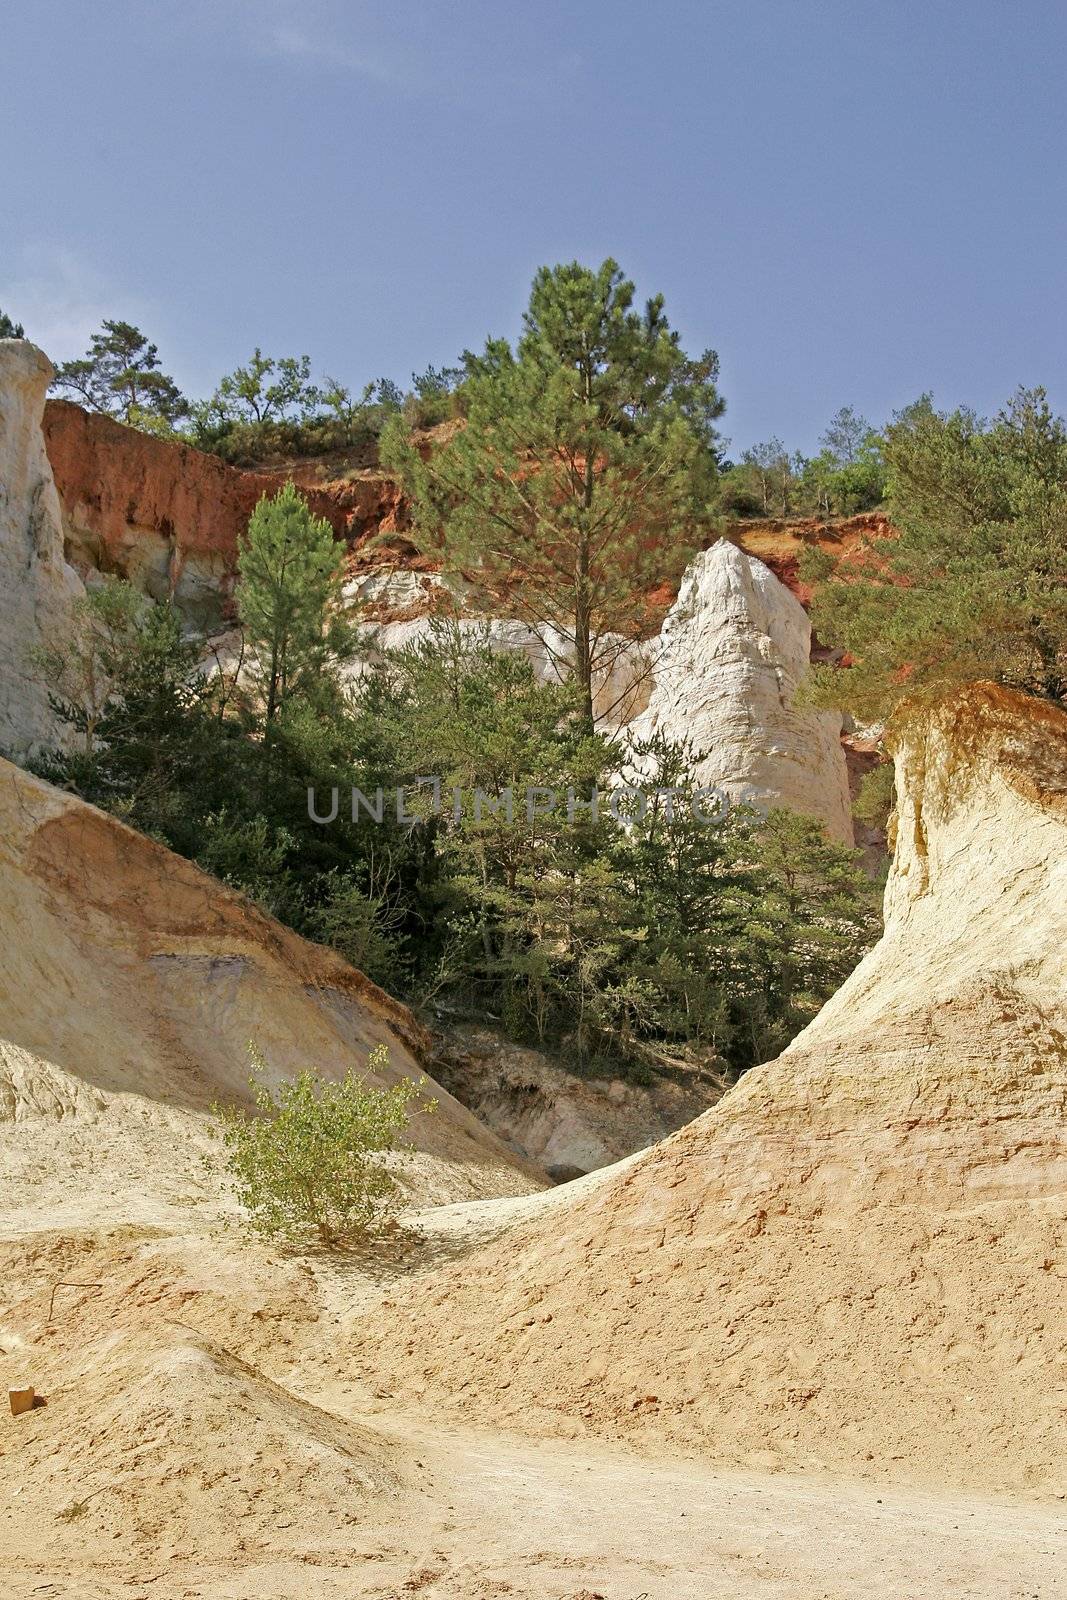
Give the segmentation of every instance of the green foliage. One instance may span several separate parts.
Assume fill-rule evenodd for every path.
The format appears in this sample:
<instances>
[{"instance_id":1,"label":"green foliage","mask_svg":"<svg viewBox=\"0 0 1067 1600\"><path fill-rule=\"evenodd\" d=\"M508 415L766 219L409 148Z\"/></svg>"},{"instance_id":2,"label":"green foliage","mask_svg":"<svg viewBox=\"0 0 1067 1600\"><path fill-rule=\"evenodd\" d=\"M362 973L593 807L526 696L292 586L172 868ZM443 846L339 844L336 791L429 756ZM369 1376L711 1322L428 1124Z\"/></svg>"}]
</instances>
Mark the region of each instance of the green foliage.
<instances>
[{"instance_id":1,"label":"green foliage","mask_svg":"<svg viewBox=\"0 0 1067 1600\"><path fill-rule=\"evenodd\" d=\"M138 621L146 604L128 583L110 579L89 590L73 604L70 629L55 645L36 650L31 658L38 675L48 687L50 706L60 721L80 734L82 753L88 760L96 750L98 727L135 644Z\"/></svg>"},{"instance_id":2,"label":"green foliage","mask_svg":"<svg viewBox=\"0 0 1067 1600\"><path fill-rule=\"evenodd\" d=\"M864 560L844 568L827 556L809 556L802 573L820 584L813 607L814 626L823 641L848 651L854 663L845 673L819 674L814 699L846 705L864 719L889 717L903 701L936 698L956 684L987 678L1060 701L1067 690L1067 432L1039 390L1021 390L990 424L966 410L938 414L927 397L896 417L886 432L884 452L889 475L889 506L899 537L873 541Z\"/></svg>"},{"instance_id":3,"label":"green foliage","mask_svg":"<svg viewBox=\"0 0 1067 1600\"><path fill-rule=\"evenodd\" d=\"M0 307L0 339L21 339L25 337L25 332L22 324L15 321Z\"/></svg>"},{"instance_id":4,"label":"green foliage","mask_svg":"<svg viewBox=\"0 0 1067 1600\"><path fill-rule=\"evenodd\" d=\"M873 937L877 907L852 853L825 842L817 825L737 816L716 826L697 820L685 800L656 799L625 828L613 822L606 795L620 752L585 728L572 682L539 685L525 656L495 654L477 633L441 619L432 638L395 656L374 674L356 716L357 741L372 755L371 779L410 787L406 807L423 818L409 833L410 896L419 917L408 924L412 952L411 993L442 996L464 1010L500 1018L512 1036L561 1051L569 1061L596 1069L639 1071L655 1049L691 1046L743 1068L810 1018L812 996L824 999ZM697 753L657 737L636 752L647 788L685 791ZM820 886L811 916L784 893L789 875ZM421 771L444 775L439 815L427 790L418 804L409 793ZM494 798L513 791L512 819L476 805L477 789ZM568 789L584 803L595 784L601 788L600 817L566 801ZM799 975L787 982L775 968L786 952ZM796 850L796 861L786 866L784 837ZM529 786L537 788L532 808L525 806Z\"/></svg>"},{"instance_id":5,"label":"green foliage","mask_svg":"<svg viewBox=\"0 0 1067 1600\"><path fill-rule=\"evenodd\" d=\"M842 467L854 464L859 460L871 436L870 424L849 405L844 405L834 416L820 440L824 451L836 466Z\"/></svg>"},{"instance_id":6,"label":"green foliage","mask_svg":"<svg viewBox=\"0 0 1067 1600\"><path fill-rule=\"evenodd\" d=\"M793 475L791 459L782 441L774 437L764 443L757 444L744 452L741 464L755 488L763 515L786 516L790 509L793 485Z\"/></svg>"},{"instance_id":7,"label":"green foliage","mask_svg":"<svg viewBox=\"0 0 1067 1600\"><path fill-rule=\"evenodd\" d=\"M197 402L191 409L191 432L196 445L236 462L252 463L275 451L283 451L323 403L334 418L345 412L342 431L350 432L355 418L348 415L352 397L331 379L326 392L320 392L312 382L309 356L270 358L257 346L247 364L224 376L209 399Z\"/></svg>"},{"instance_id":8,"label":"green foliage","mask_svg":"<svg viewBox=\"0 0 1067 1600\"><path fill-rule=\"evenodd\" d=\"M735 463L727 460L722 466L719 485L719 506L726 516L738 518L755 518L765 516L762 486L746 462Z\"/></svg>"},{"instance_id":9,"label":"green foliage","mask_svg":"<svg viewBox=\"0 0 1067 1600\"><path fill-rule=\"evenodd\" d=\"M191 406L189 434L196 446L235 464L254 465L267 459L313 457L335 451L363 450L373 460L376 441L388 417L404 408L415 426L421 419L422 410L432 411L452 401L407 397L387 378L367 384L358 395L335 377L325 376L320 386L311 381L308 357L268 359L257 349L249 365L224 378L212 396Z\"/></svg>"},{"instance_id":10,"label":"green foliage","mask_svg":"<svg viewBox=\"0 0 1067 1600\"><path fill-rule=\"evenodd\" d=\"M263 1081L267 1063L253 1044L251 1086L258 1116L235 1107L217 1107L231 1188L247 1214L250 1228L267 1237L300 1240L312 1233L327 1247L359 1239L382 1226L396 1208L397 1182L380 1157L394 1148L422 1086L405 1078L389 1089L375 1089L349 1070L341 1081L330 1081L306 1069L273 1091ZM388 1070L388 1048L379 1045L369 1056L368 1071L380 1075ZM433 1111L435 1103L423 1101L420 1111Z\"/></svg>"},{"instance_id":11,"label":"green foliage","mask_svg":"<svg viewBox=\"0 0 1067 1600\"><path fill-rule=\"evenodd\" d=\"M848 515L872 508L881 503L885 494L885 469L880 448L872 439L859 460L843 466L837 465L826 451L804 463L799 484L799 508L821 515Z\"/></svg>"},{"instance_id":12,"label":"green foliage","mask_svg":"<svg viewBox=\"0 0 1067 1600\"><path fill-rule=\"evenodd\" d=\"M326 520L315 518L291 481L272 497L264 495L257 505L239 549L236 602L245 637L258 662L263 685L266 724L269 730L291 694L312 698L329 683L328 667L352 653L352 634L340 611L345 549Z\"/></svg>"},{"instance_id":13,"label":"green foliage","mask_svg":"<svg viewBox=\"0 0 1067 1600\"><path fill-rule=\"evenodd\" d=\"M198 648L194 641L184 638L177 612L167 604L148 608L138 622L112 695L97 728L96 779L102 798L134 825L189 850L198 837L184 797L209 792L221 764L226 761L226 734L219 715L218 686L198 669Z\"/></svg>"},{"instance_id":14,"label":"green foliage","mask_svg":"<svg viewBox=\"0 0 1067 1600\"><path fill-rule=\"evenodd\" d=\"M412 390L403 400L401 408L404 420L411 428L429 428L462 413L463 398L462 386L466 375L464 367L447 367L438 369L430 365L421 373L412 373Z\"/></svg>"},{"instance_id":15,"label":"green foliage","mask_svg":"<svg viewBox=\"0 0 1067 1600\"><path fill-rule=\"evenodd\" d=\"M313 381L309 356L272 357L257 346L248 361L222 377L211 396L189 403L160 369L157 349L130 323L106 320L86 356L63 364L52 386L93 409L117 416L127 424L162 438L187 437L195 446L235 464L253 466L267 460L312 457L338 451L362 450L373 461L378 437L389 417L402 414L410 428L425 428L462 413L463 367L429 368L412 376L412 390L406 394L389 378L376 379L357 393L329 374L319 383ZM23 337L23 330L0 310L0 337Z\"/></svg>"},{"instance_id":16,"label":"green foliage","mask_svg":"<svg viewBox=\"0 0 1067 1600\"><path fill-rule=\"evenodd\" d=\"M724 408L715 386L719 363L713 352L689 360L664 316L662 297L650 299L643 314L632 310L634 289L610 259L594 272L575 263L537 272L516 351L504 340L490 340L481 357L467 353L463 400L467 425L426 460L411 442L403 419L393 419L382 436L382 462L401 476L413 506L413 538L454 570L473 573L486 593L526 620L560 630L565 641L559 652L572 658L584 715L593 725L592 678L616 647L606 634L638 632L647 625L644 596L649 588L681 573L700 536L715 475L714 422Z\"/></svg>"},{"instance_id":17,"label":"green foliage","mask_svg":"<svg viewBox=\"0 0 1067 1600\"><path fill-rule=\"evenodd\" d=\"M886 828L895 804L895 777L893 764L889 761L881 761L862 777L852 811L857 821L882 830Z\"/></svg>"},{"instance_id":18,"label":"green foliage","mask_svg":"<svg viewBox=\"0 0 1067 1600\"><path fill-rule=\"evenodd\" d=\"M733 948L735 992L733 1013L738 1032L733 1045L736 1059L759 1061L774 1057L834 993L881 931L877 891L860 867L857 853L828 839L817 820L776 808L764 818L736 818L738 859L748 866L750 891L738 905Z\"/></svg>"},{"instance_id":19,"label":"green foliage","mask_svg":"<svg viewBox=\"0 0 1067 1600\"><path fill-rule=\"evenodd\" d=\"M318 401L318 394L311 382L310 357L265 357L258 346L247 364L222 377L213 400L221 417L263 424L291 413L306 414Z\"/></svg>"},{"instance_id":20,"label":"green foliage","mask_svg":"<svg viewBox=\"0 0 1067 1600\"><path fill-rule=\"evenodd\" d=\"M629 930L629 947L616 979L624 1007L618 1020L626 1032L695 1043L724 1058L730 1056L733 1033L730 945L738 900L747 890L746 872L737 859L735 830L726 821L708 822L696 817L686 795L699 754L689 741L675 743L658 734L634 747L634 759L643 773L642 786L654 792L646 811L614 838L610 857L620 882L622 910L620 927ZM627 991L644 1001L643 1011L628 995Z\"/></svg>"},{"instance_id":21,"label":"green foliage","mask_svg":"<svg viewBox=\"0 0 1067 1600\"><path fill-rule=\"evenodd\" d=\"M538 273L518 348L493 340L460 369L426 370L407 399L384 380L355 397L334 379L315 390L305 361L276 362L258 352L193 419L225 441L341 436L349 443L390 416L385 458L405 473L424 547L444 539L447 564L472 574L505 611L539 625L555 653L560 680L541 683L525 654L494 651L477 627L441 616L426 640L371 669L355 702L341 680L355 644L342 593L344 548L291 484L258 504L240 546L236 603L245 643L243 673L205 672L172 607L151 605L127 585L106 583L82 601L68 638L39 661L60 716L80 734L76 751L50 760L48 773L189 856L305 935L325 941L394 993L499 1020L511 1035L559 1052L575 1069L647 1075L650 1063L679 1050L739 1071L776 1050L814 1013L875 933L873 898L854 860L803 818L736 814L709 827L667 792L684 789L698 753L658 738L628 755L663 793L624 826L611 816L606 794L620 778L621 750L594 730L592 685L619 645L647 628L646 591L682 569L706 521L716 479L717 360L686 358L657 298L635 313L632 288L610 261L595 273L574 265ZM385 1196L380 1167L354 1169L352 1147L315 1131L320 1106L368 1139L381 1124L305 1074L274 1096L256 1090L262 1116L229 1124L249 1206L267 1232L348 1226L330 1206L308 1211L309 1177L287 1190L280 1174L316 1157L331 1184L343 1170L345 1215L362 1227ZM761 508L787 503L801 474L776 440L742 464ZM427 461L411 443L411 428L451 415L466 421ZM868 437L852 438L862 419L844 419L833 472L862 472ZM323 798L335 786L344 800L329 827L309 815L309 788ZM389 792L377 822L347 806L350 790ZM440 804L418 779L430 773L441 778ZM584 804L598 787L600 815ZM140 425L170 425L156 412Z\"/></svg>"},{"instance_id":22,"label":"green foliage","mask_svg":"<svg viewBox=\"0 0 1067 1600\"><path fill-rule=\"evenodd\" d=\"M722 476L721 501L723 511L738 517L784 517L802 515L847 515L871 509L881 503L886 493L886 472L880 436L848 405L837 412L820 441L823 449L810 459L797 452L791 455L776 437L747 449L738 464L726 464Z\"/></svg>"},{"instance_id":23,"label":"green foliage","mask_svg":"<svg viewBox=\"0 0 1067 1600\"><path fill-rule=\"evenodd\" d=\"M392 871L387 856L384 863L370 854L362 872L358 869L348 876L335 871L323 883L321 903L310 913L309 927L315 938L337 950L349 963L385 988L401 987L405 970L405 911L401 881ZM360 878L370 879L371 893L363 886Z\"/></svg>"},{"instance_id":24,"label":"green foliage","mask_svg":"<svg viewBox=\"0 0 1067 1600\"><path fill-rule=\"evenodd\" d=\"M130 425L168 433L190 408L172 378L161 370L157 349L135 325L105 318L101 330L92 335L87 356L61 364L51 387L74 396L95 411L109 414Z\"/></svg>"},{"instance_id":25,"label":"green foliage","mask_svg":"<svg viewBox=\"0 0 1067 1600\"><path fill-rule=\"evenodd\" d=\"M441 617L426 640L395 655L371 677L356 716L357 737L371 760L371 782L405 786L407 810L424 818L408 849L425 849L418 867L418 894L423 922L417 937L423 981L432 987L438 963L446 957L453 987L463 990L469 1003L503 1004L510 986L537 988L527 967L531 942L551 941L549 901L559 889L545 880L565 866L568 850L578 861L584 852L585 829L570 829L566 815L536 802L528 815L527 786L564 796L569 786L584 796L607 764L607 747L574 716L578 706L573 683L540 685L526 656L493 652L485 636ZM441 815L434 816L431 790L414 791L420 774L441 776ZM511 821L497 798L510 790L513 796ZM525 1003L514 993L506 1003L514 1008Z\"/></svg>"},{"instance_id":26,"label":"green foliage","mask_svg":"<svg viewBox=\"0 0 1067 1600\"><path fill-rule=\"evenodd\" d=\"M301 901L300 889L289 863L294 852L295 838L282 822L273 820L261 813L243 817L224 809L203 818L195 851L198 865L236 890L252 899L267 913L287 922L299 921Z\"/></svg>"},{"instance_id":27,"label":"green foliage","mask_svg":"<svg viewBox=\"0 0 1067 1600\"><path fill-rule=\"evenodd\" d=\"M322 388L318 391L320 403L337 430L335 435L344 446L351 446L361 439L371 438L375 431L371 418L376 388L373 383L366 385L358 398L353 398L352 392L337 379L327 375Z\"/></svg>"},{"instance_id":28,"label":"green foliage","mask_svg":"<svg viewBox=\"0 0 1067 1600\"><path fill-rule=\"evenodd\" d=\"M38 765L45 775L75 785L86 798L115 812L133 825L190 855L199 846L202 809L228 760L228 731L221 718L220 687L198 669L198 647L183 636L179 618L172 606L150 604L126 583L109 579L76 603L70 631L61 643L34 656L36 668L49 686L49 700L59 720L80 734L76 750L66 757L43 757Z\"/></svg>"},{"instance_id":29,"label":"green foliage","mask_svg":"<svg viewBox=\"0 0 1067 1600\"><path fill-rule=\"evenodd\" d=\"M355 705L338 690L334 658L290 676L271 724L264 705L236 694L224 676L205 677L169 606L150 607L125 584L93 590L63 652L43 663L82 742L77 753L53 760L47 773L178 849L299 931L323 941L394 992L499 1019L513 1036L557 1051L577 1069L645 1074L658 1053L688 1048L740 1070L779 1046L830 992L873 934L873 903L851 857L798 819L734 816L710 827L662 795L624 828L613 820L605 797L621 761L618 749L588 730L573 681L540 684L526 655L494 652L480 630L441 617L429 638L373 669ZM684 789L697 753L658 738L637 752L648 788ZM355 785L374 803L378 785L389 792L380 824L348 814L347 795ZM308 815L308 785L318 791L320 809L333 785L346 797L334 823L319 826ZM443 778L440 807L417 779L426 773ZM585 805L594 786L602 791L598 818ZM395 788L405 788L405 814L395 815ZM306 631L314 654L318 623Z\"/></svg>"}]
</instances>

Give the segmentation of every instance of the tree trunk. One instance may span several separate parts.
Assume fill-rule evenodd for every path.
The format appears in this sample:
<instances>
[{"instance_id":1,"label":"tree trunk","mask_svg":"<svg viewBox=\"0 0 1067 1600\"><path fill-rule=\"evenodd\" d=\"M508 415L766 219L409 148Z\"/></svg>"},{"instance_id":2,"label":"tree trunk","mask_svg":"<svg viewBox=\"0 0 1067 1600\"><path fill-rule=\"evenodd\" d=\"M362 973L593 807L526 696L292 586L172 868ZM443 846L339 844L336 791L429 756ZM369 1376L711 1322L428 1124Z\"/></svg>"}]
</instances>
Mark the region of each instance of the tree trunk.
<instances>
[{"instance_id":1,"label":"tree trunk","mask_svg":"<svg viewBox=\"0 0 1067 1600\"><path fill-rule=\"evenodd\" d=\"M591 734L594 730L594 709L593 704L589 536L588 531L588 519L592 510L595 486L593 451L587 442L585 460L583 490L583 510L586 515L579 537L575 595L575 673L581 699L581 714ZM592 372L587 369L585 385L587 404L592 404Z\"/></svg>"}]
</instances>

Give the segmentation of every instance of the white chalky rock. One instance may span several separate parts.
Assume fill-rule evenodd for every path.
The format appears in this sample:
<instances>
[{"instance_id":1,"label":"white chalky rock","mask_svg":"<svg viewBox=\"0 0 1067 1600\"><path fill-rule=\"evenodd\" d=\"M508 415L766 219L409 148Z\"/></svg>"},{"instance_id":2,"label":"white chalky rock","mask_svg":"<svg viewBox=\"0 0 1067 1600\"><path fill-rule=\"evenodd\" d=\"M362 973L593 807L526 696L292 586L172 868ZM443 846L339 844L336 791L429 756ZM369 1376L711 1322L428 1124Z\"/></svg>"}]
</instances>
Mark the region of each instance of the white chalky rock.
<instances>
[{"instance_id":1,"label":"white chalky rock","mask_svg":"<svg viewBox=\"0 0 1067 1600\"><path fill-rule=\"evenodd\" d=\"M694 780L705 786L722 788L734 800L748 799L760 806L780 806L820 818L835 839L853 842L846 764L840 744L841 719L837 713L797 708L794 695L809 670L810 626L804 607L764 564L724 539L700 554L689 566L659 637L648 704L627 728L632 743L661 732L674 741L690 739L695 755ZM639 774L647 767L638 757L634 764Z\"/></svg>"},{"instance_id":2,"label":"white chalky rock","mask_svg":"<svg viewBox=\"0 0 1067 1600\"><path fill-rule=\"evenodd\" d=\"M45 355L27 340L0 340L0 751L18 758L57 741L56 723L47 699L47 686L31 665L34 648L57 645L69 632L73 603L84 590L80 578L64 560L60 507L41 428L45 396L53 370Z\"/></svg>"}]
</instances>

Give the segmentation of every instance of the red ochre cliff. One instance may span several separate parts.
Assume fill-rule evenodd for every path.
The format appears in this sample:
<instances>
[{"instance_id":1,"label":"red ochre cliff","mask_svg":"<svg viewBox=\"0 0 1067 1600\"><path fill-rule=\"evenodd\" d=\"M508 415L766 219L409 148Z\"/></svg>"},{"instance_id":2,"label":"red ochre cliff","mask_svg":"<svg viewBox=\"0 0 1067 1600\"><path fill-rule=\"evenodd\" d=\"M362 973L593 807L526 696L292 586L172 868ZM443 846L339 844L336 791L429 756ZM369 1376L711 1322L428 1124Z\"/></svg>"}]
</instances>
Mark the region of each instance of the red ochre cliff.
<instances>
[{"instance_id":1,"label":"red ochre cliff","mask_svg":"<svg viewBox=\"0 0 1067 1600\"><path fill-rule=\"evenodd\" d=\"M126 576L159 600L174 595L198 620L208 623L220 617L234 573L238 541L259 498L295 476L315 513L326 520L355 549L375 534L396 531L402 502L398 484L374 469L362 469L322 484L308 483L299 468L259 472L233 467L192 446L148 435L66 401L50 400L44 411L45 440L63 510L66 557L83 572L91 568Z\"/></svg>"},{"instance_id":2,"label":"red ochre cliff","mask_svg":"<svg viewBox=\"0 0 1067 1600\"><path fill-rule=\"evenodd\" d=\"M83 573L93 568L126 576L157 599L173 596L194 619L209 626L221 619L231 587L239 539L259 498L292 478L300 486L315 514L326 519L352 550L355 564L373 561L417 568L429 566L404 537L406 506L398 484L375 466L351 465L356 453L281 464L257 471L231 466L189 445L154 437L63 400L48 400L44 418L46 444L62 506L66 557ZM882 513L867 513L834 521L814 518L733 523L725 530L728 537L765 563L806 607L811 593L797 573L804 546L815 545L847 558L868 539L892 533ZM650 597L651 607L666 610L675 598L675 588L665 586ZM374 536L385 536L385 543L368 548Z\"/></svg>"}]
</instances>

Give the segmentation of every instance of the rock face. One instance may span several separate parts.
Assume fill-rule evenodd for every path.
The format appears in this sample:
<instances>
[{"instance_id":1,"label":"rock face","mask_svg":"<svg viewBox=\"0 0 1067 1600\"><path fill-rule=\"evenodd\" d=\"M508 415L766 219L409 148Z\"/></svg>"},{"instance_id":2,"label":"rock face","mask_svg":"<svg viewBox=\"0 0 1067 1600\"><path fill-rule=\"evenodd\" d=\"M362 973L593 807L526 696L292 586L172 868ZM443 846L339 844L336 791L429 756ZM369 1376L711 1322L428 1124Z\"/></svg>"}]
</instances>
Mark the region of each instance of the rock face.
<instances>
[{"instance_id":1,"label":"rock face","mask_svg":"<svg viewBox=\"0 0 1067 1600\"><path fill-rule=\"evenodd\" d=\"M594 707L603 728L614 731L630 726L640 738L660 728L674 738L689 736L705 755L696 773L700 783L821 817L833 837L852 841L847 774L838 746L839 720L827 713L799 711L791 701L807 667L811 633L803 609L762 563L723 541L692 562L658 639L648 646L618 640L595 685ZM288 472L245 472L183 444L157 439L63 401L49 401L44 415L47 443L63 507L63 529L68 557L84 575L94 570L122 574L157 601L173 597L192 625L204 631L218 630L228 612L239 538L260 495L276 491ZM311 460L294 471L315 515L324 516L355 551L350 596L368 605L367 660L424 636L441 579L408 549L399 564L364 566L369 536L401 535L406 513L398 485L375 469ZM561 635L508 618L468 618L461 625L473 631L487 626L493 647L525 653L542 682L566 672L567 644ZM795 578L797 540L771 528L762 532L769 557Z\"/></svg>"},{"instance_id":2,"label":"rock face","mask_svg":"<svg viewBox=\"0 0 1067 1600\"><path fill-rule=\"evenodd\" d=\"M91 569L123 575L156 600L174 598L190 621L204 630L219 625L232 587L239 539L260 496L275 492L287 480L287 472L253 472L236 468L190 446L153 437L65 401L50 400L45 409L44 425L48 451L63 507L63 526L69 559L83 572ZM355 545L369 534L393 528L400 502L397 484L370 470L324 486L300 485L313 512L330 522L338 536Z\"/></svg>"},{"instance_id":3,"label":"rock face","mask_svg":"<svg viewBox=\"0 0 1067 1600\"><path fill-rule=\"evenodd\" d=\"M55 1219L80 1196L90 1171L102 1213L116 1206L121 1215L204 1192L197 1159L208 1143L208 1110L214 1101L246 1098L249 1039L257 1042L275 1079L310 1065L330 1077L363 1067L374 1045L389 1046L388 1082L401 1074L418 1075L427 1040L409 1012L332 952L304 941L187 862L111 817L0 761L0 1164L5 1175L0 1210L19 1203ZM415 1151L404 1175L414 1197L433 1201L528 1191L542 1185L534 1168L513 1155L463 1107L441 1090L438 1114L414 1119Z\"/></svg>"},{"instance_id":4,"label":"rock face","mask_svg":"<svg viewBox=\"0 0 1067 1600\"><path fill-rule=\"evenodd\" d=\"M799 577L800 560L804 550L814 547L848 563L863 556L870 542L893 537L894 530L885 514L879 511L869 511L842 518L825 519L817 517L736 521L728 527L728 536L749 554L762 560L806 607L810 604L813 589Z\"/></svg>"},{"instance_id":5,"label":"rock face","mask_svg":"<svg viewBox=\"0 0 1067 1600\"><path fill-rule=\"evenodd\" d=\"M456 1027L436 1043L432 1059L435 1078L478 1115L485 1124L559 1182L583 1175L651 1145L695 1118L720 1098L723 1084L691 1075L684 1083L659 1075L647 1086L614 1079L581 1078L550 1061L542 1052L515 1045L485 1028Z\"/></svg>"},{"instance_id":6,"label":"rock face","mask_svg":"<svg viewBox=\"0 0 1067 1600\"><path fill-rule=\"evenodd\" d=\"M645 739L660 732L675 740L690 739L698 759L694 774L702 785L722 787L731 797L765 805L780 805L821 818L833 838L853 842L847 772L840 744L841 718L833 713L797 709L793 699L809 667L810 628L804 608L764 564L724 539L696 557L685 573L678 598L668 613L656 646L648 706L629 726L630 739Z\"/></svg>"},{"instance_id":7,"label":"rock face","mask_svg":"<svg viewBox=\"0 0 1067 1600\"><path fill-rule=\"evenodd\" d=\"M698 759L693 768L694 783L724 789L733 799L794 809L821 818L832 838L853 842L848 773L840 742L841 718L833 713L797 708L794 698L808 670L811 628L802 605L763 563L724 540L693 559L658 637L645 645L618 640L618 648L595 684L594 707L604 731L623 730L633 743L660 731L674 740L690 739ZM367 659L428 636L433 574L396 573L393 578L371 574L352 584L353 594L367 594L385 617L364 626ZM525 652L541 682L555 681L567 670L563 637L512 619L466 620L459 625L472 634L482 631L495 649ZM639 782L645 763L635 758L633 777Z\"/></svg>"},{"instance_id":8,"label":"rock face","mask_svg":"<svg viewBox=\"0 0 1067 1600\"><path fill-rule=\"evenodd\" d=\"M415 1291L360 1333L379 1380L401 1328L416 1327L423 1356L395 1378L430 1386L436 1401L545 1431L658 1436L718 1459L1016 1491L1052 1491L1067 1445L1067 1418L1048 1404L1067 1333L1064 1112L1067 1107L1067 714L1005 690L980 685L959 697L898 751L900 815L883 940L779 1060L753 1070L710 1112L646 1154L591 1179L502 1241Z\"/></svg>"},{"instance_id":9,"label":"rock face","mask_svg":"<svg viewBox=\"0 0 1067 1600\"><path fill-rule=\"evenodd\" d=\"M64 561L60 506L41 431L45 395L53 370L43 353L26 340L0 340L0 751L20 757L55 738L55 722L48 705L47 688L31 667L33 649L58 642L69 628L72 604L83 590L78 576Z\"/></svg>"}]
</instances>

